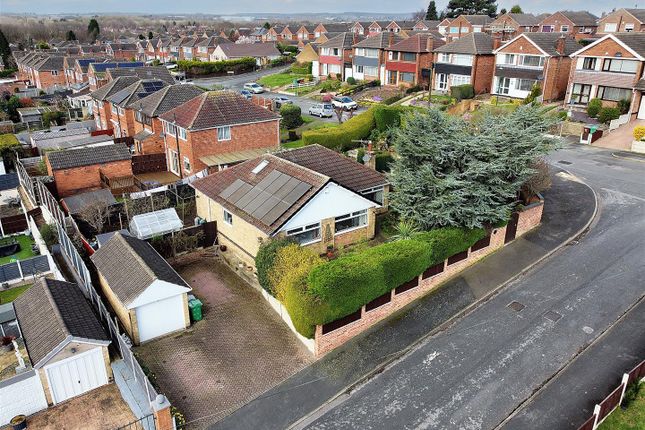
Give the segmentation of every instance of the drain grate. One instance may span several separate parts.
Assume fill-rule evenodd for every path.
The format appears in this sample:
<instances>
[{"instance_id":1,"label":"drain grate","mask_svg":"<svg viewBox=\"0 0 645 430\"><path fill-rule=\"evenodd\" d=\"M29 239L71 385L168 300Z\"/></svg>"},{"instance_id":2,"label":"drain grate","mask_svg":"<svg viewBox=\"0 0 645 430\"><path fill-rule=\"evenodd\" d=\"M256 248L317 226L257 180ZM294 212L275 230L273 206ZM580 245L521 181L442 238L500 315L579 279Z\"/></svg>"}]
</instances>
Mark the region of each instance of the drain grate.
<instances>
[{"instance_id":1,"label":"drain grate","mask_svg":"<svg viewBox=\"0 0 645 430\"><path fill-rule=\"evenodd\" d=\"M521 304L522 303L515 301L513 301L507 305L507 307L517 312L518 312L524 309L525 307L525 305Z\"/></svg>"},{"instance_id":2,"label":"drain grate","mask_svg":"<svg viewBox=\"0 0 645 430\"><path fill-rule=\"evenodd\" d=\"M563 160L559 160L558 162L559 164L570 165L574 163L567 161Z\"/></svg>"},{"instance_id":3,"label":"drain grate","mask_svg":"<svg viewBox=\"0 0 645 430\"><path fill-rule=\"evenodd\" d=\"M543 316L547 319L553 322L557 322L558 320L562 318L562 315L554 311L548 310Z\"/></svg>"}]
</instances>

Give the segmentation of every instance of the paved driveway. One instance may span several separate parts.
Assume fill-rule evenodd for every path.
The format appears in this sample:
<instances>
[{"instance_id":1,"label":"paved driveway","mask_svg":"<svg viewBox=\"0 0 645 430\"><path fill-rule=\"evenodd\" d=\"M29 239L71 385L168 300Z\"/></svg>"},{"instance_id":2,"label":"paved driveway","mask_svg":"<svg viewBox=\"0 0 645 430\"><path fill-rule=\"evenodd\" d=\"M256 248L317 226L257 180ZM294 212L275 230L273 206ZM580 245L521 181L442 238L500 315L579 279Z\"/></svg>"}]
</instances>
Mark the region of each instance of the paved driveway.
<instances>
[{"instance_id":1,"label":"paved driveway","mask_svg":"<svg viewBox=\"0 0 645 430\"><path fill-rule=\"evenodd\" d=\"M214 421L292 375L311 361L313 357L302 345L256 290L246 284L226 266L215 258L205 253L176 268L184 279L192 286L194 294L204 302L204 319L183 333L153 341L138 348L141 358L156 376L160 389L186 416L193 428L201 428Z\"/></svg>"}]
</instances>

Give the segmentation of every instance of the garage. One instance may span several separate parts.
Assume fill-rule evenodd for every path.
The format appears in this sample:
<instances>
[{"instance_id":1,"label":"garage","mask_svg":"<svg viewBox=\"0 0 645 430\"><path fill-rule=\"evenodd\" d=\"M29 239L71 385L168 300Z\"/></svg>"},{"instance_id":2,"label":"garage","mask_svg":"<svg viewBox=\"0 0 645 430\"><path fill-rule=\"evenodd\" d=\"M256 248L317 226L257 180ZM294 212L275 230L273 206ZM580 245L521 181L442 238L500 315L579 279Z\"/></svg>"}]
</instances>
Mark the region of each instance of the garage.
<instances>
[{"instance_id":1,"label":"garage","mask_svg":"<svg viewBox=\"0 0 645 430\"><path fill-rule=\"evenodd\" d=\"M71 398L85 393L108 383L108 378L101 348L95 347L86 352L62 360L44 367L53 403L56 404Z\"/></svg>"},{"instance_id":2,"label":"garage","mask_svg":"<svg viewBox=\"0 0 645 430\"><path fill-rule=\"evenodd\" d=\"M183 295L176 295L168 298L143 305L136 308L136 315L138 326L140 342L144 342L166 334L185 329L185 319L183 311Z\"/></svg>"}]
</instances>

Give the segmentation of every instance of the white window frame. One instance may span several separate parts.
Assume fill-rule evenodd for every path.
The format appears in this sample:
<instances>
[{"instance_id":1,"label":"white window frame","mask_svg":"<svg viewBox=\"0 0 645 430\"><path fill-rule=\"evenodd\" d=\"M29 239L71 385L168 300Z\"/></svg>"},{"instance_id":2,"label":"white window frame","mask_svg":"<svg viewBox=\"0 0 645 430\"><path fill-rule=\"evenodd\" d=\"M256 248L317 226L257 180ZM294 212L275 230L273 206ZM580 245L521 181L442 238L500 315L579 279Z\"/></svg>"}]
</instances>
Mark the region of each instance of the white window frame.
<instances>
[{"instance_id":1,"label":"white window frame","mask_svg":"<svg viewBox=\"0 0 645 430\"><path fill-rule=\"evenodd\" d=\"M191 166L189 157L185 156L183 156L183 168L185 172L190 173L191 171Z\"/></svg>"},{"instance_id":2,"label":"white window frame","mask_svg":"<svg viewBox=\"0 0 645 430\"><path fill-rule=\"evenodd\" d=\"M625 32L633 32L635 28L635 27L634 23L626 23L624 29Z\"/></svg>"},{"instance_id":3,"label":"white window frame","mask_svg":"<svg viewBox=\"0 0 645 430\"><path fill-rule=\"evenodd\" d=\"M563 33L568 33L569 31L569 25L561 25L560 28L560 32Z\"/></svg>"},{"instance_id":4,"label":"white window frame","mask_svg":"<svg viewBox=\"0 0 645 430\"><path fill-rule=\"evenodd\" d=\"M315 243L321 241L321 226L320 222L316 223L287 230L286 233L287 236L294 237L300 246L304 246ZM302 242L296 238L300 235L312 231L318 231L317 235L311 240Z\"/></svg>"},{"instance_id":5,"label":"white window frame","mask_svg":"<svg viewBox=\"0 0 645 430\"><path fill-rule=\"evenodd\" d=\"M334 226L335 236L341 234L342 234L362 228L368 225L369 220L368 219L367 208L362 210L358 211L336 217L335 218ZM351 219L358 219L360 223L356 226L347 228L342 230L338 230L337 226L337 222L349 220Z\"/></svg>"},{"instance_id":6,"label":"white window frame","mask_svg":"<svg viewBox=\"0 0 645 430\"><path fill-rule=\"evenodd\" d=\"M617 23L605 23L604 28L604 32L608 33L612 33L617 31Z\"/></svg>"},{"instance_id":7,"label":"white window frame","mask_svg":"<svg viewBox=\"0 0 645 430\"><path fill-rule=\"evenodd\" d=\"M217 137L218 141L230 141L231 139L231 126L223 126L221 127L217 127Z\"/></svg>"},{"instance_id":8,"label":"white window frame","mask_svg":"<svg viewBox=\"0 0 645 430\"><path fill-rule=\"evenodd\" d=\"M233 217L232 213L231 213L225 209L223 209L223 221L227 224L232 226L233 224Z\"/></svg>"}]
</instances>

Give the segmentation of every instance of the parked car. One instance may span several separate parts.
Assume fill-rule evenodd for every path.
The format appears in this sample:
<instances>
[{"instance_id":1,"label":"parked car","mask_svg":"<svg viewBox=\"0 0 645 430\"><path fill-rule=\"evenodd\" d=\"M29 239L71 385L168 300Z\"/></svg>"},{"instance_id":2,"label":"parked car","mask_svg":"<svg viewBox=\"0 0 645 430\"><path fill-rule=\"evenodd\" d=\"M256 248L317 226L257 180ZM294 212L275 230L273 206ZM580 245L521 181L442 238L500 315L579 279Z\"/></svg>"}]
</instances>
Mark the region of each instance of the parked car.
<instances>
[{"instance_id":1,"label":"parked car","mask_svg":"<svg viewBox=\"0 0 645 430\"><path fill-rule=\"evenodd\" d=\"M318 103L309 108L309 114L313 116L317 116L321 118L326 117L332 117L334 113L334 106L330 103Z\"/></svg>"},{"instance_id":2,"label":"parked car","mask_svg":"<svg viewBox=\"0 0 645 430\"><path fill-rule=\"evenodd\" d=\"M349 97L345 96L340 96L342 97L335 97L332 99L332 103L335 108L342 108L342 109L347 111L351 110L355 110L358 108L358 104Z\"/></svg>"},{"instance_id":3,"label":"parked car","mask_svg":"<svg viewBox=\"0 0 645 430\"><path fill-rule=\"evenodd\" d=\"M282 105L289 104L293 104L293 101L288 98L284 96L277 96L272 99L275 104L276 108L280 108Z\"/></svg>"},{"instance_id":4,"label":"parked car","mask_svg":"<svg viewBox=\"0 0 645 430\"><path fill-rule=\"evenodd\" d=\"M255 94L259 94L264 92L265 90L262 86L257 83L245 83L243 87L244 89L249 91Z\"/></svg>"},{"instance_id":5,"label":"parked car","mask_svg":"<svg viewBox=\"0 0 645 430\"><path fill-rule=\"evenodd\" d=\"M244 89L240 91L240 94L247 99L249 99L249 101L252 97L252 93L248 90Z\"/></svg>"}]
</instances>

